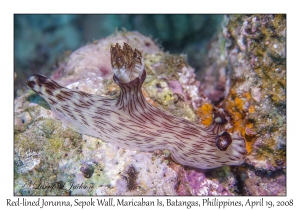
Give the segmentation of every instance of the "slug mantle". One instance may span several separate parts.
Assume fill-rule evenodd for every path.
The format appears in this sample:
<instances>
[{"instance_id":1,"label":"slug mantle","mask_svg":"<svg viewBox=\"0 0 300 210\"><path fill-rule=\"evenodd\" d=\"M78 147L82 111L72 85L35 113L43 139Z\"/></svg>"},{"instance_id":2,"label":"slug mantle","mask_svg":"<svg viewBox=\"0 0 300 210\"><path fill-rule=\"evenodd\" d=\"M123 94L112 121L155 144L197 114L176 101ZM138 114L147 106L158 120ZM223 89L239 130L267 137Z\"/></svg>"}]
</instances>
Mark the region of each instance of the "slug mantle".
<instances>
[{"instance_id":1,"label":"slug mantle","mask_svg":"<svg viewBox=\"0 0 300 210\"><path fill-rule=\"evenodd\" d=\"M120 88L120 94L117 99L112 99L97 95L93 95L80 91L72 90L62 87L54 81L38 74L32 75L27 81L27 86L36 92L48 102L54 115L77 132L99 138L116 146L131 150L150 151L167 149L171 151L173 159L181 164L204 169L213 168L225 165L238 165L244 162L246 152L245 147L245 140L235 133L230 134L222 129L223 122L218 115L209 127L194 124L184 119L172 115L149 104L144 97L141 91L141 87L146 77L142 54L136 49L134 50L125 42L123 48L118 44L111 46L111 62L114 73L113 79Z\"/></svg>"}]
</instances>

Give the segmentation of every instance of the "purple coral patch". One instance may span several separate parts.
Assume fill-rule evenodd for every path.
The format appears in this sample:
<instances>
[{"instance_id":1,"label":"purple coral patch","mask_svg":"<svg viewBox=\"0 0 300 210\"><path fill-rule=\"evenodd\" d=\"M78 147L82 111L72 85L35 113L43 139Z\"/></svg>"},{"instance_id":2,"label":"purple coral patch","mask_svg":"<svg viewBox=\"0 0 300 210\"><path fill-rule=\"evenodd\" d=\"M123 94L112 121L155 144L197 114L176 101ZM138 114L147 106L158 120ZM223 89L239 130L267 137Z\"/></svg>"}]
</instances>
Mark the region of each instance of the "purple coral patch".
<instances>
[{"instance_id":1,"label":"purple coral patch","mask_svg":"<svg viewBox=\"0 0 300 210\"><path fill-rule=\"evenodd\" d=\"M187 181L190 186L192 195L233 195L219 183L212 181L206 178L204 174L202 173L197 172L193 170L191 170L185 174Z\"/></svg>"},{"instance_id":2,"label":"purple coral patch","mask_svg":"<svg viewBox=\"0 0 300 210\"><path fill-rule=\"evenodd\" d=\"M179 81L170 81L168 82L170 89L171 89L173 93L177 93L178 94L183 95L183 90L182 86Z\"/></svg>"}]
</instances>

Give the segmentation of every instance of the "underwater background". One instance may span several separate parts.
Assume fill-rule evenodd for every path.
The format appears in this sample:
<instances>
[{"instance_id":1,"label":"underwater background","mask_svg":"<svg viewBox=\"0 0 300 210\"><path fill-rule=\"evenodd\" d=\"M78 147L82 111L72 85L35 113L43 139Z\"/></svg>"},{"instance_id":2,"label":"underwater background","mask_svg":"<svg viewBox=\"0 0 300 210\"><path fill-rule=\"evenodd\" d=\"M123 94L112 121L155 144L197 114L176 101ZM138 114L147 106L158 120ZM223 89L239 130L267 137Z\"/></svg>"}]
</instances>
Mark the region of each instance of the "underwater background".
<instances>
[{"instance_id":1,"label":"underwater background","mask_svg":"<svg viewBox=\"0 0 300 210\"><path fill-rule=\"evenodd\" d=\"M75 14L77 15L69 14L62 15L56 14L15 14L14 19L14 71L17 75L15 82L15 91L19 88L24 87L26 79L35 72L49 76L56 67L55 65L63 56L86 44L95 40L100 39L112 34L117 30L138 31L144 35L150 36L167 52L179 54L186 54L190 65L194 67L196 71L200 71L204 60L207 44L220 29L220 24L224 15L176 14L165 15L163 14L149 15L143 14L104 14L100 15L94 14L85 15Z\"/></svg>"}]
</instances>

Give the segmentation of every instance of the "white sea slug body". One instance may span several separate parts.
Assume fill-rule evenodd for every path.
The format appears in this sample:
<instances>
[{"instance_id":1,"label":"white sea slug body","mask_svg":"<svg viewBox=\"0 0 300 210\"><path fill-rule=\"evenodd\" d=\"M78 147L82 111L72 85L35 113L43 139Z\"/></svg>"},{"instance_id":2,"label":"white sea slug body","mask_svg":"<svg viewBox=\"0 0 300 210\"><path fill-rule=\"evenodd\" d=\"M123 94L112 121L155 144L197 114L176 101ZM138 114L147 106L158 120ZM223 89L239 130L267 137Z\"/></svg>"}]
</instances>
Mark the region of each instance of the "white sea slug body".
<instances>
[{"instance_id":1,"label":"white sea slug body","mask_svg":"<svg viewBox=\"0 0 300 210\"><path fill-rule=\"evenodd\" d=\"M111 47L111 61L114 72L114 81L120 86L120 96L116 99L110 99L102 96L89 94L81 91L67 89L61 86L54 81L40 75L35 74L27 80L27 86L31 88L47 101L57 117L76 131L80 133L97 137L112 144L126 149L144 151L150 151L167 149L171 151L173 157L179 164L205 169L218 167L224 165L238 165L244 162L246 152L244 139L235 134L230 135L228 132L220 132L219 118L208 128L202 127L184 119L172 115L149 104L145 99L141 91L142 84L146 77L142 55L137 49L133 50L128 44L124 43L123 49L119 44Z\"/></svg>"}]
</instances>

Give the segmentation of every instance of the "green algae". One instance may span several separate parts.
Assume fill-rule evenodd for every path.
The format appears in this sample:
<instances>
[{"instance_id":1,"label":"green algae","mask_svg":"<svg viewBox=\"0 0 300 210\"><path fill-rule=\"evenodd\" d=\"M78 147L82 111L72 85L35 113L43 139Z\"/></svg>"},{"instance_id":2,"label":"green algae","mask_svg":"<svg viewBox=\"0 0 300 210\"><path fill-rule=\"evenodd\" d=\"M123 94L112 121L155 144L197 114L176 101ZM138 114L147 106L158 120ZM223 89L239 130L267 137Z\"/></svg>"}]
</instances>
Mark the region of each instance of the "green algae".
<instances>
[{"instance_id":1,"label":"green algae","mask_svg":"<svg viewBox=\"0 0 300 210\"><path fill-rule=\"evenodd\" d=\"M57 183L57 176L59 173L57 167L62 158L74 158L78 160L78 157L73 157L78 153L68 153L72 150L76 150L81 144L81 136L77 133L68 128L67 129L63 127L61 122L50 118L41 117L34 119L30 128L21 133L15 134L14 138L15 150L20 160L15 163L14 172L15 170L15 195L69 195L68 190L55 187L52 190L39 188L38 186L50 186ZM40 163L33 168L29 167L34 161ZM70 143L64 146L64 142L67 137ZM34 107L35 109L43 109L39 107ZM33 112L35 113L41 112L37 110Z\"/></svg>"},{"instance_id":2,"label":"green algae","mask_svg":"<svg viewBox=\"0 0 300 210\"><path fill-rule=\"evenodd\" d=\"M179 74L182 73L182 69L188 66L187 61L187 57L184 55L171 55L167 53L158 53L156 54L149 54L145 55L145 68L147 72L147 77L145 81L143 86L149 95L151 99L158 103L158 107L168 111L175 115L180 117L184 117L191 121L196 121L196 116L194 110L188 105L186 105L182 95L173 92L169 87L168 81L172 80L174 81L178 81L180 77Z\"/></svg>"},{"instance_id":3,"label":"green algae","mask_svg":"<svg viewBox=\"0 0 300 210\"><path fill-rule=\"evenodd\" d=\"M180 71L183 67L188 66L186 56L182 55L171 55L167 53L159 53L155 54L151 54L145 55L144 60L144 64L148 75L167 75L176 77L176 73L180 72Z\"/></svg>"},{"instance_id":4,"label":"green algae","mask_svg":"<svg viewBox=\"0 0 300 210\"><path fill-rule=\"evenodd\" d=\"M101 170L97 169L94 175L93 175L89 181L92 183L93 183L97 186L109 186L111 182L111 180L109 176L105 173L105 170Z\"/></svg>"}]
</instances>

